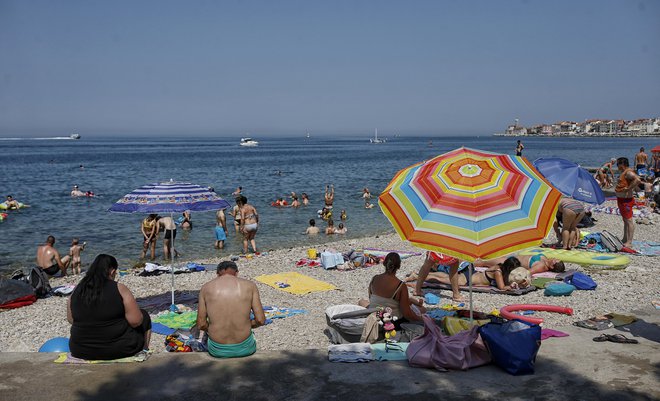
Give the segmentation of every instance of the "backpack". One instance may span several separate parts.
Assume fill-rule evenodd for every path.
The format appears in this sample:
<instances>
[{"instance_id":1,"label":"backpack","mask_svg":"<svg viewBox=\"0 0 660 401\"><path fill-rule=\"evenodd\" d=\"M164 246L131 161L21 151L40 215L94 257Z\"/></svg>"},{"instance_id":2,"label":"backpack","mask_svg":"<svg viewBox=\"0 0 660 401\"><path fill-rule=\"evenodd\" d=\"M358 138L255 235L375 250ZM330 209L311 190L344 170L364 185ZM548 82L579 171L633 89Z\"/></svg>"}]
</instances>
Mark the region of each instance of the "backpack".
<instances>
[{"instance_id":1,"label":"backpack","mask_svg":"<svg viewBox=\"0 0 660 401\"><path fill-rule=\"evenodd\" d=\"M620 239L606 230L603 230L600 235L602 244L608 251L613 252L620 252L624 247L624 246Z\"/></svg>"},{"instance_id":2,"label":"backpack","mask_svg":"<svg viewBox=\"0 0 660 401\"><path fill-rule=\"evenodd\" d=\"M573 285L576 289L581 290L593 290L597 288L597 283L589 276L583 273L579 272L575 272L574 274L565 278L564 281L565 283Z\"/></svg>"},{"instance_id":3,"label":"backpack","mask_svg":"<svg viewBox=\"0 0 660 401\"><path fill-rule=\"evenodd\" d=\"M50 295L52 290L49 281L49 279L45 272L39 267L33 267L31 268L26 268L20 269L14 272L11 277L13 279L23 281L31 285L35 292L37 298L45 298Z\"/></svg>"}]
</instances>

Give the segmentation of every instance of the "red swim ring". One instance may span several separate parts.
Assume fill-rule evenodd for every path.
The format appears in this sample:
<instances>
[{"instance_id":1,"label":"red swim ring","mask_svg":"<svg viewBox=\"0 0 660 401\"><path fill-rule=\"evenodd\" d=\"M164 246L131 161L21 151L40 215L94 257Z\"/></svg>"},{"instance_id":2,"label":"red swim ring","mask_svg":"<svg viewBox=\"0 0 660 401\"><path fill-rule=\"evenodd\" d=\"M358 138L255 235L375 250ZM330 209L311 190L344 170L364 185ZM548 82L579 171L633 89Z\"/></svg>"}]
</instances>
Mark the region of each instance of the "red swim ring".
<instances>
[{"instance_id":1,"label":"red swim ring","mask_svg":"<svg viewBox=\"0 0 660 401\"><path fill-rule=\"evenodd\" d=\"M514 304L512 305L508 305L500 309L500 315L505 318L510 320L513 319L521 320L533 324L541 324L544 319L518 315L513 313L515 311L527 310L542 311L560 313L571 315L573 314L573 309L571 308L552 305L538 304Z\"/></svg>"}]
</instances>

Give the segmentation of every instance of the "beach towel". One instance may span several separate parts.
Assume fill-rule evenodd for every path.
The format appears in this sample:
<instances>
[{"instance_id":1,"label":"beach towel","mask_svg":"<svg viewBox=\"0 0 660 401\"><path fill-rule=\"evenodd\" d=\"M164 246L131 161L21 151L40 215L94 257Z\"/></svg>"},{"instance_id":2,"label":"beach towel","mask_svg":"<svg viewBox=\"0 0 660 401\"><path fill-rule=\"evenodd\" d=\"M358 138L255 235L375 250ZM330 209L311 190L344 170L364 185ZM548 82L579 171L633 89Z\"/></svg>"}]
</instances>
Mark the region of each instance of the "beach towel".
<instances>
[{"instance_id":1,"label":"beach towel","mask_svg":"<svg viewBox=\"0 0 660 401\"><path fill-rule=\"evenodd\" d=\"M337 289L334 285L296 272L285 272L283 273L257 276L254 279L271 287L297 295L307 294L307 293L333 290Z\"/></svg>"},{"instance_id":2,"label":"beach towel","mask_svg":"<svg viewBox=\"0 0 660 401\"><path fill-rule=\"evenodd\" d=\"M177 331L175 330L177 329L171 328L169 327L160 323L156 323L152 322L152 332L166 336L172 334Z\"/></svg>"},{"instance_id":3,"label":"beach towel","mask_svg":"<svg viewBox=\"0 0 660 401\"><path fill-rule=\"evenodd\" d=\"M370 344L374 360L379 361L390 361L407 360L406 351L409 345L409 342L398 342L394 343L380 343Z\"/></svg>"},{"instance_id":4,"label":"beach towel","mask_svg":"<svg viewBox=\"0 0 660 401\"><path fill-rule=\"evenodd\" d=\"M196 324L197 316L197 311L190 311L182 313L170 312L165 312L158 315L152 318L152 322L163 324L163 325L173 329L189 329Z\"/></svg>"},{"instance_id":5,"label":"beach towel","mask_svg":"<svg viewBox=\"0 0 660 401\"><path fill-rule=\"evenodd\" d=\"M633 240L632 247L639 254L646 256L660 256L660 242L644 241L639 241Z\"/></svg>"},{"instance_id":6,"label":"beach towel","mask_svg":"<svg viewBox=\"0 0 660 401\"><path fill-rule=\"evenodd\" d=\"M142 309L146 310L148 313L153 314L163 311L168 310L171 304L171 291L159 294L136 299L138 306ZM175 304L181 304L192 307L198 303L199 291L177 291L174 292Z\"/></svg>"},{"instance_id":7,"label":"beach towel","mask_svg":"<svg viewBox=\"0 0 660 401\"><path fill-rule=\"evenodd\" d=\"M151 356L151 352L144 352L144 351L132 356L118 359L110 360L89 360L81 359L74 357L69 353L60 353L57 358L57 359L52 362L62 364L100 364L123 363L144 362Z\"/></svg>"},{"instance_id":8,"label":"beach towel","mask_svg":"<svg viewBox=\"0 0 660 401\"><path fill-rule=\"evenodd\" d=\"M330 362L347 362L351 363L372 361L374 358L372 351L371 345L367 343L352 343L348 344L328 345L328 357Z\"/></svg>"},{"instance_id":9,"label":"beach towel","mask_svg":"<svg viewBox=\"0 0 660 401\"><path fill-rule=\"evenodd\" d=\"M376 248L364 248L363 251L364 254L375 256L380 258L384 258L388 253L394 252L398 253L401 259L405 259L414 256L418 256L423 255L418 252L414 252L394 250L387 250Z\"/></svg>"},{"instance_id":10,"label":"beach towel","mask_svg":"<svg viewBox=\"0 0 660 401\"><path fill-rule=\"evenodd\" d=\"M635 315L626 315L615 313L609 313L604 315L572 323L576 326L599 331L615 327L618 327L630 324L638 320Z\"/></svg>"},{"instance_id":11,"label":"beach towel","mask_svg":"<svg viewBox=\"0 0 660 401\"><path fill-rule=\"evenodd\" d=\"M167 312L159 314L152 319L152 331L160 334L167 335L171 334L178 329L188 330L196 324L197 316L197 311L189 311L183 313ZM266 324L272 323L273 319L282 319L288 317L308 313L303 309L297 309L283 308L272 306L263 306L266 319ZM251 313L251 318L255 317Z\"/></svg>"},{"instance_id":12,"label":"beach towel","mask_svg":"<svg viewBox=\"0 0 660 401\"><path fill-rule=\"evenodd\" d=\"M518 296L519 295L523 295L536 290L536 286L531 285L525 288L513 289L505 291L506 290L500 290L496 287L492 286L478 286L472 285L472 291L482 293L501 294ZM449 284L434 282L425 281L423 287L426 288L431 288L447 290L451 290L451 285ZM469 291L469 286L459 286L460 291Z\"/></svg>"}]
</instances>

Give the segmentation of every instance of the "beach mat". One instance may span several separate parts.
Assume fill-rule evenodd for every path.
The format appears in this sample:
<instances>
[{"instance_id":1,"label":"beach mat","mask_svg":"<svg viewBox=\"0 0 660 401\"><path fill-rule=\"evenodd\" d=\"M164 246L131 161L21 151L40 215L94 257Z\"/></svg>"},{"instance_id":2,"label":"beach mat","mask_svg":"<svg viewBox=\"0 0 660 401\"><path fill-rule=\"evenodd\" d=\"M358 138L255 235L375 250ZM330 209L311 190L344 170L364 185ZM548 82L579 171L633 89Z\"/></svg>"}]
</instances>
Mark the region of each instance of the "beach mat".
<instances>
[{"instance_id":1,"label":"beach mat","mask_svg":"<svg viewBox=\"0 0 660 401\"><path fill-rule=\"evenodd\" d=\"M159 294L136 299L139 308L146 310L150 314L154 314L162 311L169 310L171 303L171 291ZM175 304L181 304L192 307L198 303L199 291L177 291L174 292Z\"/></svg>"},{"instance_id":2,"label":"beach mat","mask_svg":"<svg viewBox=\"0 0 660 401\"><path fill-rule=\"evenodd\" d=\"M384 258L388 253L394 252L398 254L402 260L413 256L419 256L423 254L418 252L413 252L394 250L387 250L376 248L364 248L363 253L367 255L375 256L380 258Z\"/></svg>"},{"instance_id":3,"label":"beach mat","mask_svg":"<svg viewBox=\"0 0 660 401\"><path fill-rule=\"evenodd\" d=\"M473 284L472 289L473 292L483 293L498 294L511 295L516 296L523 295L536 290L537 288L531 285L525 288L513 289L506 291L500 290L496 287L492 286L474 286ZM451 285L443 283L435 282L425 281L423 287L424 288L440 289L447 290L451 290ZM469 286L459 286L460 291L469 291Z\"/></svg>"},{"instance_id":4,"label":"beach mat","mask_svg":"<svg viewBox=\"0 0 660 401\"><path fill-rule=\"evenodd\" d=\"M645 256L660 256L660 242L644 241L637 241L633 240L632 247L638 254Z\"/></svg>"},{"instance_id":5,"label":"beach mat","mask_svg":"<svg viewBox=\"0 0 660 401\"><path fill-rule=\"evenodd\" d=\"M327 291L337 289L334 285L296 272L286 272L275 274L258 276L253 279L277 289L297 295L301 295L313 292Z\"/></svg>"},{"instance_id":6,"label":"beach mat","mask_svg":"<svg viewBox=\"0 0 660 401\"><path fill-rule=\"evenodd\" d=\"M603 315L579 321L573 323L573 325L580 327L598 331L616 327L624 326L633 323L638 320L635 315L627 315L615 313L610 313Z\"/></svg>"},{"instance_id":7,"label":"beach mat","mask_svg":"<svg viewBox=\"0 0 660 401\"><path fill-rule=\"evenodd\" d=\"M111 360L89 360L81 359L73 357L70 353L60 353L57 358L57 359L52 362L62 364L101 364L124 363L128 363L143 362L150 358L151 352L140 352L139 354L129 357Z\"/></svg>"},{"instance_id":8,"label":"beach mat","mask_svg":"<svg viewBox=\"0 0 660 401\"><path fill-rule=\"evenodd\" d=\"M530 248L519 252L520 255L532 255L541 254L549 258L559 259L564 262L573 263L583 265L589 265L602 266L603 268L618 269L624 269L630 262L630 257L623 255L573 250L545 248Z\"/></svg>"}]
</instances>

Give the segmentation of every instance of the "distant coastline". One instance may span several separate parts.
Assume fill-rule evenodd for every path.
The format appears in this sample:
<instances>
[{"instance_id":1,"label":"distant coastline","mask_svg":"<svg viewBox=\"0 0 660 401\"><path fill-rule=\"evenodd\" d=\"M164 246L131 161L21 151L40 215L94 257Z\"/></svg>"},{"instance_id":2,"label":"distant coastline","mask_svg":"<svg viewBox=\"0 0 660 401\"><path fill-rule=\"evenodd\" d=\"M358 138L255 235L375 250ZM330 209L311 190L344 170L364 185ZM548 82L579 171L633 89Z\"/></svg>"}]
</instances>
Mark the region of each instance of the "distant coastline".
<instances>
[{"instance_id":1,"label":"distant coastline","mask_svg":"<svg viewBox=\"0 0 660 401\"><path fill-rule=\"evenodd\" d=\"M494 137L521 137L540 138L563 137L588 138L600 138L604 137L613 138L627 138L634 137L647 138L645 137L654 138L660 137L660 132L654 133L645 133L643 134L631 132L620 132L618 133L568 133L546 134L520 134L498 133L493 134Z\"/></svg>"},{"instance_id":2,"label":"distant coastline","mask_svg":"<svg viewBox=\"0 0 660 401\"><path fill-rule=\"evenodd\" d=\"M516 137L523 136L546 137L660 137L660 118L644 118L635 120L609 119L590 119L583 122L563 121L550 124L539 124L529 127L519 125L519 119L515 120L514 124L509 125L503 133L497 133L493 136L511 136Z\"/></svg>"}]
</instances>

